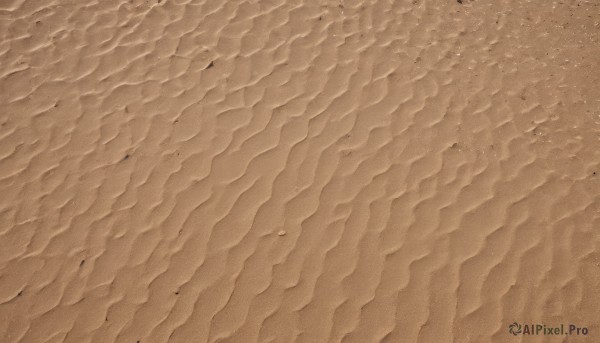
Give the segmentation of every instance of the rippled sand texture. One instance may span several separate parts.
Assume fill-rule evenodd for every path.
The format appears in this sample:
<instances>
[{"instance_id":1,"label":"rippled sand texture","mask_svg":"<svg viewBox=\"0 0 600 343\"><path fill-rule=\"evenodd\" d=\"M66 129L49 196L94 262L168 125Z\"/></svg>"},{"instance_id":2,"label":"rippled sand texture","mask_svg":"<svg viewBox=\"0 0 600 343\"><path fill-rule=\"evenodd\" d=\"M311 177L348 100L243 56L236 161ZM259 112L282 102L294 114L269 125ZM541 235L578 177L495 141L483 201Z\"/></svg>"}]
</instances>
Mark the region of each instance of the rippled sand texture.
<instances>
[{"instance_id":1,"label":"rippled sand texture","mask_svg":"<svg viewBox=\"0 0 600 343\"><path fill-rule=\"evenodd\" d=\"M507 331L509 322L573 323L589 326L590 336L569 341L600 342L600 2L580 0L376 0L158 0L150 1L2 0L0 12L0 342L186 342L519 342ZM526 342L567 341L566 337L529 337Z\"/></svg>"}]
</instances>

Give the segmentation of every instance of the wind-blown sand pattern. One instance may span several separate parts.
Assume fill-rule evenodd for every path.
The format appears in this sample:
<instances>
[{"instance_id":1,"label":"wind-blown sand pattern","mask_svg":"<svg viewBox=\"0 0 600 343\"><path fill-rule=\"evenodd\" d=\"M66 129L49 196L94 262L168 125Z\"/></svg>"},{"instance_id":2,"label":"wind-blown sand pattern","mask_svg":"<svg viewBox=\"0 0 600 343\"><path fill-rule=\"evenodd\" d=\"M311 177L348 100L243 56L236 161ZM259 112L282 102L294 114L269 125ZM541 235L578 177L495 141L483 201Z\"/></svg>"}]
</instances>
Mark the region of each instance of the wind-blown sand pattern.
<instances>
[{"instance_id":1,"label":"wind-blown sand pattern","mask_svg":"<svg viewBox=\"0 0 600 343\"><path fill-rule=\"evenodd\" d=\"M600 2L591 0L152 0L1 0L0 9L0 343L75 342L600 342ZM587 337L512 336L507 325L514 323L578 324L590 328Z\"/></svg>"}]
</instances>

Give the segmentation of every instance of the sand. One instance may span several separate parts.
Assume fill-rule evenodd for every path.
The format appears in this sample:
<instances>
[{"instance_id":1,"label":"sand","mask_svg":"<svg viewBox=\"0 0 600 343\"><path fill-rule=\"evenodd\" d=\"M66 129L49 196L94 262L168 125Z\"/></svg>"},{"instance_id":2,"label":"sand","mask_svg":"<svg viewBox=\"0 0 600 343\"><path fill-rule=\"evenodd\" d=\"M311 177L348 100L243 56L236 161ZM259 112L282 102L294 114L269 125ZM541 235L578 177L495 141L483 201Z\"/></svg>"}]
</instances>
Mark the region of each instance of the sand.
<instances>
[{"instance_id":1,"label":"sand","mask_svg":"<svg viewBox=\"0 0 600 343\"><path fill-rule=\"evenodd\" d=\"M600 342L600 1L593 0L113 0L1 0L0 9L0 343L119 342L359 342ZM511 335L508 326L512 323L574 324L589 329L586 336Z\"/></svg>"}]
</instances>

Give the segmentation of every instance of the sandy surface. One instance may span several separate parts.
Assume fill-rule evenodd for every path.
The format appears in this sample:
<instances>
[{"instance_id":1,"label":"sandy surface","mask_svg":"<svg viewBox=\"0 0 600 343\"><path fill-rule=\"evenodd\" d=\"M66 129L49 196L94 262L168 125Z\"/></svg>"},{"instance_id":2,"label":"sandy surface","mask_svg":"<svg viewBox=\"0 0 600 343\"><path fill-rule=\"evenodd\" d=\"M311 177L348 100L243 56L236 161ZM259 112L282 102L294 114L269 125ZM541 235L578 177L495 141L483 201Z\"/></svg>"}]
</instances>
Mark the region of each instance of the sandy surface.
<instances>
[{"instance_id":1,"label":"sandy surface","mask_svg":"<svg viewBox=\"0 0 600 343\"><path fill-rule=\"evenodd\" d=\"M0 0L0 342L127 342L358 342L600 342L600 0L262 0ZM514 337L507 326L514 323L575 324L589 328L587 337Z\"/></svg>"}]
</instances>

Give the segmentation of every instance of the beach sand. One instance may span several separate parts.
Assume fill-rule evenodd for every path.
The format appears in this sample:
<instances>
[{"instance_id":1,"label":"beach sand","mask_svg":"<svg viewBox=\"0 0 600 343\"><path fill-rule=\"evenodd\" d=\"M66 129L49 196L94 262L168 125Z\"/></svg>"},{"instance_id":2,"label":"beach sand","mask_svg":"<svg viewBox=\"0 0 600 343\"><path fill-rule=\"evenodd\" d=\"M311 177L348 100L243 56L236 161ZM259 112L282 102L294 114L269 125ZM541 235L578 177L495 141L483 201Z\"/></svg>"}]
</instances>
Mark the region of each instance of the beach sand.
<instances>
[{"instance_id":1,"label":"beach sand","mask_svg":"<svg viewBox=\"0 0 600 343\"><path fill-rule=\"evenodd\" d=\"M593 0L81 0L1 0L0 7L0 343L293 342L600 342L600 1ZM585 326L588 335L511 335L510 323Z\"/></svg>"}]
</instances>

